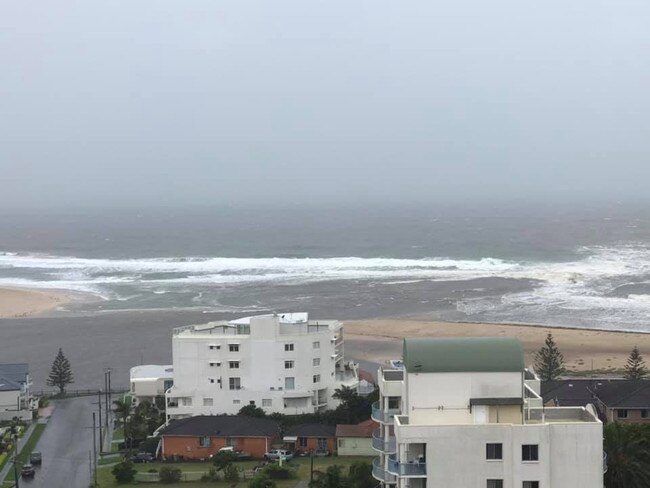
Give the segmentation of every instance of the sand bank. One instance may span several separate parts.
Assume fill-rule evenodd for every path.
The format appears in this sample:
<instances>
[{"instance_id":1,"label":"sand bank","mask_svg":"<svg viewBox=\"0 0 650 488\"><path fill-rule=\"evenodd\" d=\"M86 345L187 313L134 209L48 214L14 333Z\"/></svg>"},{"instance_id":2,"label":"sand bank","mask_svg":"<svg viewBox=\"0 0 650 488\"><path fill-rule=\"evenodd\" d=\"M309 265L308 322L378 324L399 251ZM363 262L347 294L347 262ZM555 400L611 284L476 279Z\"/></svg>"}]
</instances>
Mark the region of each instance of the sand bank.
<instances>
[{"instance_id":1,"label":"sand bank","mask_svg":"<svg viewBox=\"0 0 650 488\"><path fill-rule=\"evenodd\" d=\"M544 327L538 326L461 323L447 323L431 321L399 320L358 320L360 321L345 321L346 354L352 354L356 358L374 362L382 362L387 359L401 357L401 339L405 337L423 336L442 337L465 336L514 336L519 337L523 345L526 357L526 364L531 364L534 352L542 346L547 333L551 332L565 358L568 369L575 371L597 370L612 371L623 367L632 348L637 345L646 358L650 359L650 334L617 332L594 330Z\"/></svg>"},{"instance_id":2,"label":"sand bank","mask_svg":"<svg viewBox=\"0 0 650 488\"><path fill-rule=\"evenodd\" d=\"M72 301L72 296L64 292L13 288L0 288L0 318L16 318L27 317L54 310L58 307Z\"/></svg>"}]
</instances>

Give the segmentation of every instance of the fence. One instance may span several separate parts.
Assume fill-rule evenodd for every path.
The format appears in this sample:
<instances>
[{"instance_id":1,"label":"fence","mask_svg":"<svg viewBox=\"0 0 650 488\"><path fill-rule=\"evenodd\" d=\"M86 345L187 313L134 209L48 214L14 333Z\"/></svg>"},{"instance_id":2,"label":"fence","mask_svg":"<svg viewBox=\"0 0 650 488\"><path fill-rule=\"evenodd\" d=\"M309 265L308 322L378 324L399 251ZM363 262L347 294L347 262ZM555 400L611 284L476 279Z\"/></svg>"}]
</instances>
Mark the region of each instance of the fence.
<instances>
[{"instance_id":1,"label":"fence","mask_svg":"<svg viewBox=\"0 0 650 488\"><path fill-rule=\"evenodd\" d=\"M60 395L58 390L45 390L31 391L31 397L49 397L64 398L88 396L96 396L100 391L99 389L74 389L72 390L66 390L63 396ZM115 388L111 388L110 395L127 393L129 389L125 387L117 387ZM106 392L102 391L103 396Z\"/></svg>"},{"instance_id":2,"label":"fence","mask_svg":"<svg viewBox=\"0 0 650 488\"><path fill-rule=\"evenodd\" d=\"M158 472L138 472L135 477L135 481L142 483L160 483L160 476ZM207 471L189 471L181 473L180 481L201 481L202 477L210 473ZM239 472L240 480L249 480L255 477L255 470L244 470ZM223 479L223 473L219 473L220 479ZM173 468L173 464L168 465Z\"/></svg>"}]
</instances>

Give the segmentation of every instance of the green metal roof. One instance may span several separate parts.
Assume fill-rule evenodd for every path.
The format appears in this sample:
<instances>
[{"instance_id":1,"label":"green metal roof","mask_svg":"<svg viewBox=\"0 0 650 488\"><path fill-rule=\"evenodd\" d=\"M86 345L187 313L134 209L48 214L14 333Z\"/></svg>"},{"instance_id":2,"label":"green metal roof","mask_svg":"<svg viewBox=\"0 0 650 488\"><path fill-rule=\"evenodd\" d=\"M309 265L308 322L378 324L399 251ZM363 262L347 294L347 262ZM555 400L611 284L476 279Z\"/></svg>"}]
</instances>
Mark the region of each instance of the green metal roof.
<instances>
[{"instance_id":1,"label":"green metal roof","mask_svg":"<svg viewBox=\"0 0 650 488\"><path fill-rule=\"evenodd\" d=\"M410 373L423 372L427 373L436 372L522 372L524 368L523 350L520 341L515 337L460 337L456 338L405 338L403 345L403 357L405 369Z\"/></svg>"}]
</instances>

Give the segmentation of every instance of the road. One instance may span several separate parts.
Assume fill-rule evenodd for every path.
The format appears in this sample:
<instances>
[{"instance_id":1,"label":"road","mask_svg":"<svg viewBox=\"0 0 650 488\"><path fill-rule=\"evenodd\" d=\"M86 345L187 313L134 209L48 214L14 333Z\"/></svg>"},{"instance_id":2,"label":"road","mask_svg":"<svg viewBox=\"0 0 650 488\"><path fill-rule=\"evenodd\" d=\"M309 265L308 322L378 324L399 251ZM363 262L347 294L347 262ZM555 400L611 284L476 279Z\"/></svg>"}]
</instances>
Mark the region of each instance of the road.
<instances>
[{"instance_id":1,"label":"road","mask_svg":"<svg viewBox=\"0 0 650 488\"><path fill-rule=\"evenodd\" d=\"M42 451L43 461L42 466L37 469L36 476L32 479L21 479L20 487L37 488L87 488L90 484L89 453L92 449L93 438L92 431L92 413L95 408L96 398L90 397L83 397L63 400L55 402L56 407L47 427L37 445L36 450Z\"/></svg>"}]
</instances>

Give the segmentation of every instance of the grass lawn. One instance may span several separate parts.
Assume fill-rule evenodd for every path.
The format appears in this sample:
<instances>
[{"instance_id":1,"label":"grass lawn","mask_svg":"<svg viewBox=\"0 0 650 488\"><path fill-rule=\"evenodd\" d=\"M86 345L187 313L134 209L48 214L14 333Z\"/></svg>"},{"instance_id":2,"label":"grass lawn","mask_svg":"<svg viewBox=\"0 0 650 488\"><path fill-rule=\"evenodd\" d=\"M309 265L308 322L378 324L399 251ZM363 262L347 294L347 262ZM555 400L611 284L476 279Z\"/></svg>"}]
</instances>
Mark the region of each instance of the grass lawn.
<instances>
[{"instance_id":1,"label":"grass lawn","mask_svg":"<svg viewBox=\"0 0 650 488\"><path fill-rule=\"evenodd\" d=\"M212 465L211 463L200 463L159 463L139 464L133 465L138 472L146 472L151 469L158 469L162 466L171 466L179 468L184 472L207 472ZM310 480L310 458L296 458L286 464L297 468L297 479L289 480L282 480L277 482L278 488L293 488L301 480ZM314 458L314 470L325 470L332 465L339 465L344 467L345 472L352 463L360 461L371 463L373 457L325 457L321 458ZM223 481L217 482L200 482L184 482L165 485L171 488L202 488L206 487L221 488L229 488L231 484ZM117 485L111 471L112 467L98 468L98 480L100 488L116 488L123 485ZM246 461L236 463L237 467L243 470L249 470L261 463L258 461ZM247 486L249 480L241 480L237 486L243 488ZM149 483L138 483L142 485L149 485Z\"/></svg>"},{"instance_id":2,"label":"grass lawn","mask_svg":"<svg viewBox=\"0 0 650 488\"><path fill-rule=\"evenodd\" d=\"M34 449L44 430L47 424L43 424L37 423L30 437L23 447L18 455L18 465L21 466L29 461L29 456ZM14 471L10 469L10 471L4 481L13 483L15 480L14 475Z\"/></svg>"}]
</instances>

